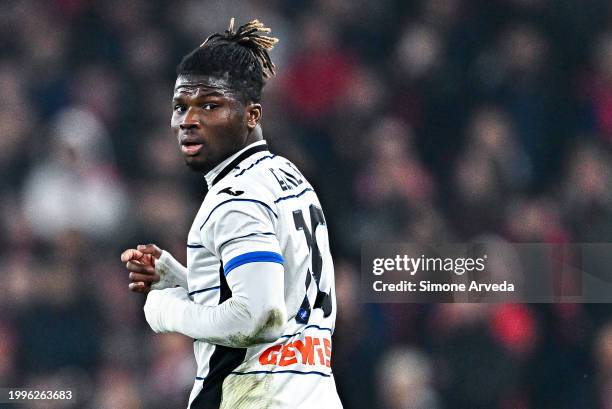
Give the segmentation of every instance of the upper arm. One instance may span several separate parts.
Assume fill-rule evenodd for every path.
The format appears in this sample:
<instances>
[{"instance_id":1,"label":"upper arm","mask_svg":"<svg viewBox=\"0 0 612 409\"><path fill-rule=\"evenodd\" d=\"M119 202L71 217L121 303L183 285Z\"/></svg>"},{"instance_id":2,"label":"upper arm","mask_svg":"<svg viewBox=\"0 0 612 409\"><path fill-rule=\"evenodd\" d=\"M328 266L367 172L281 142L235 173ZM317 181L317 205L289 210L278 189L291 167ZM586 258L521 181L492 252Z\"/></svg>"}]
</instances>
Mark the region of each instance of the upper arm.
<instances>
[{"instance_id":1,"label":"upper arm","mask_svg":"<svg viewBox=\"0 0 612 409\"><path fill-rule=\"evenodd\" d=\"M284 295L284 274L282 250L276 232L276 215L272 209L258 202L245 200L225 203L215 210L201 230L203 242L222 262L224 276L235 302L238 302L247 309L252 325L253 336L268 339L274 338L284 325L286 320L286 311Z\"/></svg>"},{"instance_id":2,"label":"upper arm","mask_svg":"<svg viewBox=\"0 0 612 409\"><path fill-rule=\"evenodd\" d=\"M252 264L274 263L282 266L284 261L281 248L276 231L277 215L274 208L262 202L249 199L225 201L213 207L213 211L202 226L201 233L203 242L207 248L211 250L222 263L225 277L231 290L236 283L232 275L233 270L243 265ZM246 277L256 283L260 277L253 275ZM276 278L282 282L283 276Z\"/></svg>"},{"instance_id":3,"label":"upper arm","mask_svg":"<svg viewBox=\"0 0 612 409\"><path fill-rule=\"evenodd\" d=\"M215 204L200 229L203 243L219 259L226 265L231 259L249 252L272 252L280 255L281 251L276 232L277 219L278 215L274 208L262 201L248 198L227 199Z\"/></svg>"}]
</instances>

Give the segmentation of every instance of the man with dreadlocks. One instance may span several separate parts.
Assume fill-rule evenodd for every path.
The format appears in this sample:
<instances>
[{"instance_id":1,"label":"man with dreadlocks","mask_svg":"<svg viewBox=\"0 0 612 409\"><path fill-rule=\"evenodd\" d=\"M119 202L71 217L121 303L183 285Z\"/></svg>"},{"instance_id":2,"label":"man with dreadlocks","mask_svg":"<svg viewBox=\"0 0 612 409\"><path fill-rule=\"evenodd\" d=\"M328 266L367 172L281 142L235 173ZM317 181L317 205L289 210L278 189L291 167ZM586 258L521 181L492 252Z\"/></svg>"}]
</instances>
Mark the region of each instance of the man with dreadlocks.
<instances>
[{"instance_id":1,"label":"man with dreadlocks","mask_svg":"<svg viewBox=\"0 0 612 409\"><path fill-rule=\"evenodd\" d=\"M155 332L178 332L193 338L198 368L188 408L341 408L330 365L336 310L333 268L325 219L318 199L311 185L290 161L269 152L259 123L262 115L261 94L265 79L273 76L275 67L268 53L278 39L264 35L270 31L256 19L234 30L232 18L228 31L211 36L200 46L184 57L177 69L171 124L187 166L204 174L208 192L195 218L187 239L187 267L183 266L168 253L151 244L127 250L120 256L130 272L130 290L148 294L144 309L147 322Z\"/></svg>"}]
</instances>

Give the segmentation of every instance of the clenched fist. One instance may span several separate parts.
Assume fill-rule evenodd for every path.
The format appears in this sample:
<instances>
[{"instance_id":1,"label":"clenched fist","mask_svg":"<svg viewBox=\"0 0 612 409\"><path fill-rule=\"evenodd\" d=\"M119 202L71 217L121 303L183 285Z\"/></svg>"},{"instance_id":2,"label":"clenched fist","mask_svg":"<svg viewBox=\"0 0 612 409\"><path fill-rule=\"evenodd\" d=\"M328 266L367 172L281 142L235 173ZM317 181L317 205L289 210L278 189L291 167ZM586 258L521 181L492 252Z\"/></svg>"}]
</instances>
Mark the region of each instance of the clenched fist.
<instances>
[{"instance_id":1,"label":"clenched fist","mask_svg":"<svg viewBox=\"0 0 612 409\"><path fill-rule=\"evenodd\" d=\"M138 245L136 249L127 249L121 255L121 261L125 263L128 270L130 279L129 288L131 291L145 294L151 290L151 285L159 281L160 277L155 270L155 264L163 252L159 247L154 244L148 244L146 245Z\"/></svg>"}]
</instances>

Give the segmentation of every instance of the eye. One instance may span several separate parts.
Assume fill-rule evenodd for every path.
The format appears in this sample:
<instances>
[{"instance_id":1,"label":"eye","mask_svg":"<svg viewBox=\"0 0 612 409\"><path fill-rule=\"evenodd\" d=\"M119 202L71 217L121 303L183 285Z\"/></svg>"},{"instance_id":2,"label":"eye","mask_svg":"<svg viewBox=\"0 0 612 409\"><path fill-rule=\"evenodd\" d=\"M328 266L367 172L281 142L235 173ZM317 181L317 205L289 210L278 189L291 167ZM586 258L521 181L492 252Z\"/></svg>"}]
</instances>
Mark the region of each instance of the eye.
<instances>
[{"instance_id":1,"label":"eye","mask_svg":"<svg viewBox=\"0 0 612 409\"><path fill-rule=\"evenodd\" d=\"M211 111L217 108L218 106L217 104L211 103L206 103L202 105L202 109L206 110L207 111Z\"/></svg>"},{"instance_id":2,"label":"eye","mask_svg":"<svg viewBox=\"0 0 612 409\"><path fill-rule=\"evenodd\" d=\"M173 110L178 113L182 113L186 111L186 106L183 104L176 104L173 106Z\"/></svg>"}]
</instances>

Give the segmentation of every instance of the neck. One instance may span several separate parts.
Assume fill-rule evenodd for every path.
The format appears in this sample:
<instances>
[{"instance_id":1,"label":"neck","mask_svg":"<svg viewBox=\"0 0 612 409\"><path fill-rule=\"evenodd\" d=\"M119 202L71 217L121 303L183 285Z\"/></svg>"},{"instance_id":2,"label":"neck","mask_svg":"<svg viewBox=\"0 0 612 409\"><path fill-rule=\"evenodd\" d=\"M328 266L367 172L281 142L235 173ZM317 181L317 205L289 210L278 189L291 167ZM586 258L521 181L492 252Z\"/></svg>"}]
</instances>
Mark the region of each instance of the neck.
<instances>
[{"instance_id":1,"label":"neck","mask_svg":"<svg viewBox=\"0 0 612 409\"><path fill-rule=\"evenodd\" d=\"M263 140L263 135L262 130L260 125L255 125L257 126L248 132L250 133L248 133L244 144L243 147L255 142L262 140Z\"/></svg>"}]
</instances>

